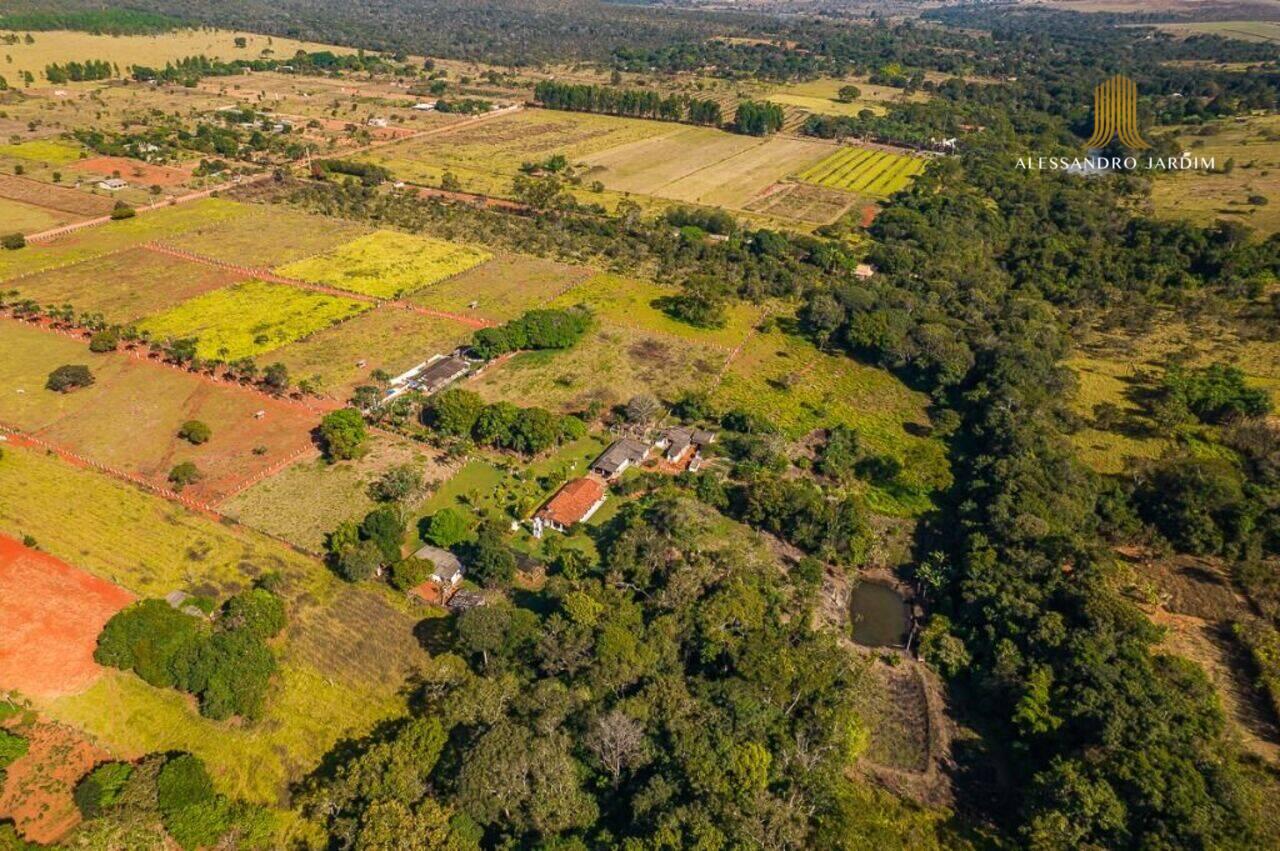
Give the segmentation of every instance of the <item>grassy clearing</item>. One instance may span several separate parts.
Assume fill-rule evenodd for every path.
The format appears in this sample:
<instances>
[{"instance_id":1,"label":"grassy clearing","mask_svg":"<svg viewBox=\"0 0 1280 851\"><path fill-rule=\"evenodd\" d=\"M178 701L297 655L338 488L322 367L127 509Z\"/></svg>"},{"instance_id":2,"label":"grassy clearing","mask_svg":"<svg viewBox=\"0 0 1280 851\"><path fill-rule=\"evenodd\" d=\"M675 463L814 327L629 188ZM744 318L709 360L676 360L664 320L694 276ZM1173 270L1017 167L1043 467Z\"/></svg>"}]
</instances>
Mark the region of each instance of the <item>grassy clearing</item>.
<instances>
[{"instance_id":1,"label":"grassy clearing","mask_svg":"<svg viewBox=\"0 0 1280 851\"><path fill-rule=\"evenodd\" d=\"M136 247L20 279L11 285L22 297L34 299L43 305L71 304L77 311L100 312L108 322L122 324L138 320L150 314L170 309L188 299L232 283L238 278L234 273L201 264L191 263Z\"/></svg>"},{"instance_id":2,"label":"grassy clearing","mask_svg":"<svg viewBox=\"0 0 1280 851\"><path fill-rule=\"evenodd\" d=\"M886 197L905 187L913 176L924 171L926 160L919 157L895 154L886 151L848 146L839 149L822 160L797 174L798 179L822 186L863 193L878 197Z\"/></svg>"},{"instance_id":3,"label":"grassy clearing","mask_svg":"<svg viewBox=\"0 0 1280 851\"><path fill-rule=\"evenodd\" d=\"M1228 160L1234 161L1230 173L1186 172L1156 173L1152 188L1152 200L1157 215L1184 218L1204 226L1222 218L1246 224L1264 235L1280 232L1280 116L1270 115L1218 121L1207 127L1214 135L1199 135L1202 130L1182 128L1177 136L1180 148L1198 157L1214 157L1219 170L1225 169ZM1263 197L1270 202L1262 205L1249 202L1254 195Z\"/></svg>"},{"instance_id":4,"label":"grassy clearing","mask_svg":"<svg viewBox=\"0 0 1280 851\"><path fill-rule=\"evenodd\" d=\"M823 78L815 80L800 82L776 88L769 93L766 99L783 105L796 107L812 113L857 116L863 109L868 109L878 115L884 114L889 104L901 102L922 102L928 100L928 93L916 92L907 96L902 89L870 83L855 78L845 79ZM848 85L856 86L860 91L860 96L852 102L844 103L837 100L840 88Z\"/></svg>"},{"instance_id":5,"label":"grassy clearing","mask_svg":"<svg viewBox=\"0 0 1280 851\"><path fill-rule=\"evenodd\" d=\"M1246 41L1260 41L1280 44L1280 22L1256 20L1232 20L1157 24L1158 28L1179 36L1187 36L1208 34Z\"/></svg>"},{"instance_id":6,"label":"grassy clearing","mask_svg":"<svg viewBox=\"0 0 1280 851\"><path fill-rule=\"evenodd\" d=\"M506 400L519 404L535 403L564 411L581 410L595 400L607 405L624 403L632 396L644 392L670 400L685 390L709 388L728 354L723 349L603 321L572 349L522 353L496 367L491 367L467 387L480 393L488 401Z\"/></svg>"},{"instance_id":7,"label":"grassy clearing","mask_svg":"<svg viewBox=\"0 0 1280 851\"><path fill-rule=\"evenodd\" d=\"M41 163L52 166L63 165L74 162L82 156L83 150L79 145L55 140L38 139L14 144L0 144L0 156L10 157L36 163Z\"/></svg>"},{"instance_id":8,"label":"grassy clearing","mask_svg":"<svg viewBox=\"0 0 1280 851\"><path fill-rule=\"evenodd\" d=\"M747 204L746 209L750 211L815 224L826 224L834 221L844 214L858 197L834 188L799 182L788 182L776 185L764 194Z\"/></svg>"},{"instance_id":9,"label":"grassy clearing","mask_svg":"<svg viewBox=\"0 0 1280 851\"><path fill-rule=\"evenodd\" d=\"M195 253L246 266L264 268L296 262L369 232L365 226L335 218L315 216L284 206L264 206L243 204L241 216L192 229L166 242Z\"/></svg>"},{"instance_id":10,"label":"grassy clearing","mask_svg":"<svg viewBox=\"0 0 1280 851\"><path fill-rule=\"evenodd\" d=\"M672 318L654 304L660 299L675 294L676 290L648 282L608 273L600 273L553 301L552 306L588 305L603 320L615 324L676 337L701 344L731 348L739 344L763 315L760 307L744 302L736 302L728 307L726 327L715 329L703 329Z\"/></svg>"},{"instance_id":11,"label":"grassy clearing","mask_svg":"<svg viewBox=\"0 0 1280 851\"><path fill-rule=\"evenodd\" d=\"M792 438L799 438L818 428L842 423L857 429L869 447L879 452L901 453L904 446L915 440L903 430L906 424L926 425L927 396L911 390L886 371L859 363L851 358L823 354L805 340L776 331L759 334L749 340L729 368L713 397L722 409L740 408L766 417Z\"/></svg>"},{"instance_id":12,"label":"grassy clearing","mask_svg":"<svg viewBox=\"0 0 1280 851\"><path fill-rule=\"evenodd\" d=\"M436 354L447 353L470 339L474 329L455 321L418 314L398 307L385 305L275 351L271 358L286 364L291 374L299 378L311 378L322 391L340 396L350 393L356 386L368 382L373 371L380 369L392 375L397 375Z\"/></svg>"},{"instance_id":13,"label":"grassy clearing","mask_svg":"<svg viewBox=\"0 0 1280 851\"><path fill-rule=\"evenodd\" d=\"M217 499L246 477L307 446L318 417L303 409L264 398L250 390L212 385L190 374L138 361L122 353L92 354L82 342L6 320L0 332L0 419L75 450L93 460L144 476L156 485L166 486L169 471L178 461L194 461L205 477L189 489L192 496ZM66 363L87 363L96 377L93 386L60 395L43 387L50 371ZM176 437L182 423L190 419L202 420L213 430L212 440L195 447Z\"/></svg>"},{"instance_id":14,"label":"grassy clearing","mask_svg":"<svg viewBox=\"0 0 1280 851\"><path fill-rule=\"evenodd\" d=\"M483 249L390 231L377 231L339 246L332 250L280 268L278 272L283 275L381 298L395 298L419 290L472 268L491 259L492 255Z\"/></svg>"},{"instance_id":15,"label":"grassy clearing","mask_svg":"<svg viewBox=\"0 0 1280 851\"><path fill-rule=\"evenodd\" d=\"M428 481L443 479L451 472L435 459L435 454L416 444L375 435L371 441L369 452L360 459L332 464L318 458L302 461L264 480L219 506L220 510L255 528L274 534L310 551L321 551L326 535L344 520L362 517L376 505L367 495L368 486L387 470L398 465L409 464L422 471Z\"/></svg>"},{"instance_id":16,"label":"grassy clearing","mask_svg":"<svg viewBox=\"0 0 1280 851\"><path fill-rule=\"evenodd\" d=\"M437 284L409 298L410 302L429 308L474 316L498 322L515 318L527 310L543 305L574 288L592 276L593 270L540 258L500 253L494 259Z\"/></svg>"},{"instance_id":17,"label":"grassy clearing","mask_svg":"<svg viewBox=\"0 0 1280 851\"><path fill-rule=\"evenodd\" d=\"M48 243L33 244L17 251L0 251L0 281L9 281L17 275L41 271L81 261L157 239L167 239L173 235L215 222L230 220L244 214L245 205L220 199L210 198L157 210L129 219L114 222L76 232Z\"/></svg>"},{"instance_id":18,"label":"grassy clearing","mask_svg":"<svg viewBox=\"0 0 1280 851\"><path fill-rule=\"evenodd\" d=\"M372 308L371 304L286 285L251 280L197 296L170 310L145 319L136 326L156 340L198 337L198 356L230 361L267 352L348 319Z\"/></svg>"}]
</instances>

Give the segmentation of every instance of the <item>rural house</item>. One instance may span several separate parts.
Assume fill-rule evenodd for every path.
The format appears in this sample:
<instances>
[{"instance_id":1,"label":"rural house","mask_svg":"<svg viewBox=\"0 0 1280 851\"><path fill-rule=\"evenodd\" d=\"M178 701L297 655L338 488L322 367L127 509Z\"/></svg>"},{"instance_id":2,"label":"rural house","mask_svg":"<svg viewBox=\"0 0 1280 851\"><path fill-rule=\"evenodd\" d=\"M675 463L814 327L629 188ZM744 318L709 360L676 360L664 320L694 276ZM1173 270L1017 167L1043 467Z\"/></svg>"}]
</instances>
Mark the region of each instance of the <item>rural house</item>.
<instances>
[{"instance_id":1,"label":"rural house","mask_svg":"<svg viewBox=\"0 0 1280 851\"><path fill-rule=\"evenodd\" d=\"M424 545L413 554L414 558L432 562L434 568L428 580L413 590L413 593L430 602L443 605L450 599L460 583L465 573L465 569L459 559L448 550L428 545Z\"/></svg>"},{"instance_id":2,"label":"rural house","mask_svg":"<svg viewBox=\"0 0 1280 851\"><path fill-rule=\"evenodd\" d=\"M128 184L126 181L120 178L110 178L101 181L97 184L99 188L108 191L117 191L127 188Z\"/></svg>"},{"instance_id":3,"label":"rural house","mask_svg":"<svg viewBox=\"0 0 1280 851\"><path fill-rule=\"evenodd\" d=\"M390 381L391 388L387 395L388 400L404 393L414 390L429 394L437 392L457 380L469 371L471 364L464 359L453 355L436 355L428 361L421 363Z\"/></svg>"},{"instance_id":4,"label":"rural house","mask_svg":"<svg viewBox=\"0 0 1280 851\"><path fill-rule=\"evenodd\" d=\"M548 527L563 533L577 523L586 521L602 506L607 497L604 483L594 478L584 477L566 483L536 514L533 521L533 535L540 539L544 528Z\"/></svg>"},{"instance_id":5,"label":"rural house","mask_svg":"<svg viewBox=\"0 0 1280 851\"><path fill-rule=\"evenodd\" d=\"M593 462L591 470L607 479L613 479L633 465L642 463L648 456L649 448L645 443L629 438L625 438L615 441Z\"/></svg>"},{"instance_id":6,"label":"rural house","mask_svg":"<svg viewBox=\"0 0 1280 851\"><path fill-rule=\"evenodd\" d=\"M681 462L692 456L698 455L703 448L714 442L716 436L714 432L686 427L675 427L663 430L655 446L663 450L665 459L671 462Z\"/></svg>"}]
</instances>

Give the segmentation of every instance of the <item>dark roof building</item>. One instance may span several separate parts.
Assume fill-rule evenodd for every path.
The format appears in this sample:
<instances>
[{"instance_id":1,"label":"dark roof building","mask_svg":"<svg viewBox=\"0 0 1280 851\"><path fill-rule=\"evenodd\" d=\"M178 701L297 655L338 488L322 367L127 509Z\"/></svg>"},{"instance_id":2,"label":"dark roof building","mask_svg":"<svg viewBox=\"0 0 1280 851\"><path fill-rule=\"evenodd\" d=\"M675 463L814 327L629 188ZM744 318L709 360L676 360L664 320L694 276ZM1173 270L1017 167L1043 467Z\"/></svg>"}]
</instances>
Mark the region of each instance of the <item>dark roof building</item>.
<instances>
[{"instance_id":1,"label":"dark roof building","mask_svg":"<svg viewBox=\"0 0 1280 851\"><path fill-rule=\"evenodd\" d=\"M465 360L454 356L444 356L430 363L417 374L410 379L410 384L419 390L429 393L434 393L461 377L469 370L470 366Z\"/></svg>"},{"instance_id":2,"label":"dark roof building","mask_svg":"<svg viewBox=\"0 0 1280 851\"><path fill-rule=\"evenodd\" d=\"M624 438L614 442L592 464L591 470L606 478L613 478L620 474L631 465L642 463L648 455L649 447L640 441L628 438Z\"/></svg>"}]
</instances>

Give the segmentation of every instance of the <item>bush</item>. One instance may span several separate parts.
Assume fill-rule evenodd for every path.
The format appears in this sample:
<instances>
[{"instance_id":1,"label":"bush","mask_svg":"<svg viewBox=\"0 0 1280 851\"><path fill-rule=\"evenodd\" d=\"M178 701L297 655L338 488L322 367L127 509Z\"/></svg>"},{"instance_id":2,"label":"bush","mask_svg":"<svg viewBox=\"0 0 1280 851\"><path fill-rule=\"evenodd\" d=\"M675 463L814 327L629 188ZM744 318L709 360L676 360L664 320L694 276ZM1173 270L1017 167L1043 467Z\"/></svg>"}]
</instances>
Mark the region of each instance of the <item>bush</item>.
<instances>
[{"instance_id":1,"label":"bush","mask_svg":"<svg viewBox=\"0 0 1280 851\"><path fill-rule=\"evenodd\" d=\"M26 753L29 746L27 740L23 737L4 729L0 729L0 769L4 768Z\"/></svg>"},{"instance_id":2,"label":"bush","mask_svg":"<svg viewBox=\"0 0 1280 851\"><path fill-rule=\"evenodd\" d=\"M383 564L394 564L400 560L402 544L405 532L405 524L398 510L391 506L383 506L373 510L366 515L360 527L361 537L371 541L379 548Z\"/></svg>"},{"instance_id":3,"label":"bush","mask_svg":"<svg viewBox=\"0 0 1280 851\"><path fill-rule=\"evenodd\" d=\"M591 315L583 308L569 309L544 309L529 311L522 316L499 327L480 329L473 337L472 348L480 357L488 359L516 350L562 349L572 347L591 325Z\"/></svg>"},{"instance_id":4,"label":"bush","mask_svg":"<svg viewBox=\"0 0 1280 851\"><path fill-rule=\"evenodd\" d=\"M0 246L7 250L17 250L26 246L26 241L25 236L21 233L11 233L0 238Z\"/></svg>"},{"instance_id":5,"label":"bush","mask_svg":"<svg viewBox=\"0 0 1280 851\"><path fill-rule=\"evenodd\" d=\"M136 211L130 206L122 201L117 201L110 214L111 220L123 220L132 218L136 215Z\"/></svg>"},{"instance_id":6,"label":"bush","mask_svg":"<svg viewBox=\"0 0 1280 851\"><path fill-rule=\"evenodd\" d=\"M168 476L168 481L179 491L186 486L197 483L203 479L203 474L193 462L185 461L174 466Z\"/></svg>"},{"instance_id":7,"label":"bush","mask_svg":"<svg viewBox=\"0 0 1280 851\"><path fill-rule=\"evenodd\" d=\"M77 388L89 386L94 383L94 378L87 365L64 365L57 368L49 374L46 383L46 388L57 392L68 392Z\"/></svg>"},{"instance_id":8,"label":"bush","mask_svg":"<svg viewBox=\"0 0 1280 851\"><path fill-rule=\"evenodd\" d=\"M211 438L212 434L210 427L202 421L194 420L189 420L182 425L178 432L178 436L183 439L194 445L200 445L206 443Z\"/></svg>"},{"instance_id":9,"label":"bush","mask_svg":"<svg viewBox=\"0 0 1280 851\"><path fill-rule=\"evenodd\" d=\"M214 791L212 782L202 762L192 754L180 754L167 762L160 771L157 780L157 802L165 829L182 848L189 849L216 844L230 826L229 808L225 799Z\"/></svg>"},{"instance_id":10,"label":"bush","mask_svg":"<svg viewBox=\"0 0 1280 851\"><path fill-rule=\"evenodd\" d=\"M373 576L382 564L383 555L381 550L375 542L366 539L338 554L336 562L336 568L339 575L349 582L357 582L365 580Z\"/></svg>"},{"instance_id":11,"label":"bush","mask_svg":"<svg viewBox=\"0 0 1280 851\"><path fill-rule=\"evenodd\" d=\"M125 785L133 774L133 766L127 763L113 761L100 764L81 780L76 787L73 797L82 815L87 819L96 817L119 800Z\"/></svg>"},{"instance_id":12,"label":"bush","mask_svg":"<svg viewBox=\"0 0 1280 851\"><path fill-rule=\"evenodd\" d=\"M277 667L276 659L260 638L247 630L228 630L213 634L208 640L190 647L186 655L175 661L181 675L179 686L199 697L201 714L217 720L223 720L235 715L253 719L261 717L270 680Z\"/></svg>"},{"instance_id":13,"label":"bush","mask_svg":"<svg viewBox=\"0 0 1280 851\"><path fill-rule=\"evenodd\" d=\"M202 639L202 622L172 608L164 600L148 599L137 603L119 612L110 619L99 636L94 658L100 664L133 671L146 682L156 687L172 687L177 685L174 661L191 646Z\"/></svg>"},{"instance_id":14,"label":"bush","mask_svg":"<svg viewBox=\"0 0 1280 851\"><path fill-rule=\"evenodd\" d=\"M110 328L95 333L91 336L89 346L91 352L98 353L103 353L116 350L119 346L120 338L119 330L115 328Z\"/></svg>"},{"instance_id":15,"label":"bush","mask_svg":"<svg viewBox=\"0 0 1280 851\"><path fill-rule=\"evenodd\" d=\"M407 591L420 585L429 579L435 568L434 564L429 560L410 557L397 562L391 569L390 578L390 584L398 590Z\"/></svg>"},{"instance_id":16,"label":"bush","mask_svg":"<svg viewBox=\"0 0 1280 851\"><path fill-rule=\"evenodd\" d=\"M277 636L286 626L286 616L283 601L273 593L261 587L257 587L237 594L228 599L224 605L220 623L224 629L243 631L260 639L267 639Z\"/></svg>"},{"instance_id":17,"label":"bush","mask_svg":"<svg viewBox=\"0 0 1280 851\"><path fill-rule=\"evenodd\" d=\"M449 549L467 539L470 534L470 525L464 514L453 508L443 508L434 513L428 521L425 536L427 541L438 547Z\"/></svg>"},{"instance_id":18,"label":"bush","mask_svg":"<svg viewBox=\"0 0 1280 851\"><path fill-rule=\"evenodd\" d=\"M321 422L320 433L327 454L331 460L349 460L359 456L367 439L367 431L363 417L359 412L351 408L345 408L325 415Z\"/></svg>"}]
</instances>

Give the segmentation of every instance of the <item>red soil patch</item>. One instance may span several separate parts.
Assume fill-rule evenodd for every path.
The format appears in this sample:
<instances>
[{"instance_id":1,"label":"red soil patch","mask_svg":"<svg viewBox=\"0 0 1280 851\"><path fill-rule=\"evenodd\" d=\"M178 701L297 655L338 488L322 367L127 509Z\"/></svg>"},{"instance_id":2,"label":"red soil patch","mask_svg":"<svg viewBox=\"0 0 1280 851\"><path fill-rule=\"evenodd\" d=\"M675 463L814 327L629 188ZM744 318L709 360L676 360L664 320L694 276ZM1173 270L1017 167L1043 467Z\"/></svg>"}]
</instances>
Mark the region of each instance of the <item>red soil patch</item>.
<instances>
[{"instance_id":1,"label":"red soil patch","mask_svg":"<svg viewBox=\"0 0 1280 851\"><path fill-rule=\"evenodd\" d=\"M29 841L45 844L56 842L80 822L81 816L73 798L73 790L80 779L98 763L110 758L109 754L89 741L78 731L59 724L38 722L13 730L28 739L29 751L6 769L7 778L0 793L0 817L12 819L18 831Z\"/></svg>"},{"instance_id":2,"label":"red soil patch","mask_svg":"<svg viewBox=\"0 0 1280 851\"><path fill-rule=\"evenodd\" d=\"M860 211L861 215L860 226L864 228L869 227L877 216L880 209L878 205L871 204L863 206Z\"/></svg>"},{"instance_id":3,"label":"red soil patch","mask_svg":"<svg viewBox=\"0 0 1280 851\"><path fill-rule=\"evenodd\" d=\"M154 165L130 158L103 156L99 156L78 161L70 166L74 169L110 178L117 170L121 178L133 184L144 186L158 185L166 187L181 185L191 179L191 169Z\"/></svg>"},{"instance_id":4,"label":"red soil patch","mask_svg":"<svg viewBox=\"0 0 1280 851\"><path fill-rule=\"evenodd\" d=\"M98 636L107 620L134 599L132 593L45 554L25 547L16 540L0 535L0 633L0 688L16 690L29 696L54 697L84 691L98 676L102 668L92 659Z\"/></svg>"}]
</instances>

